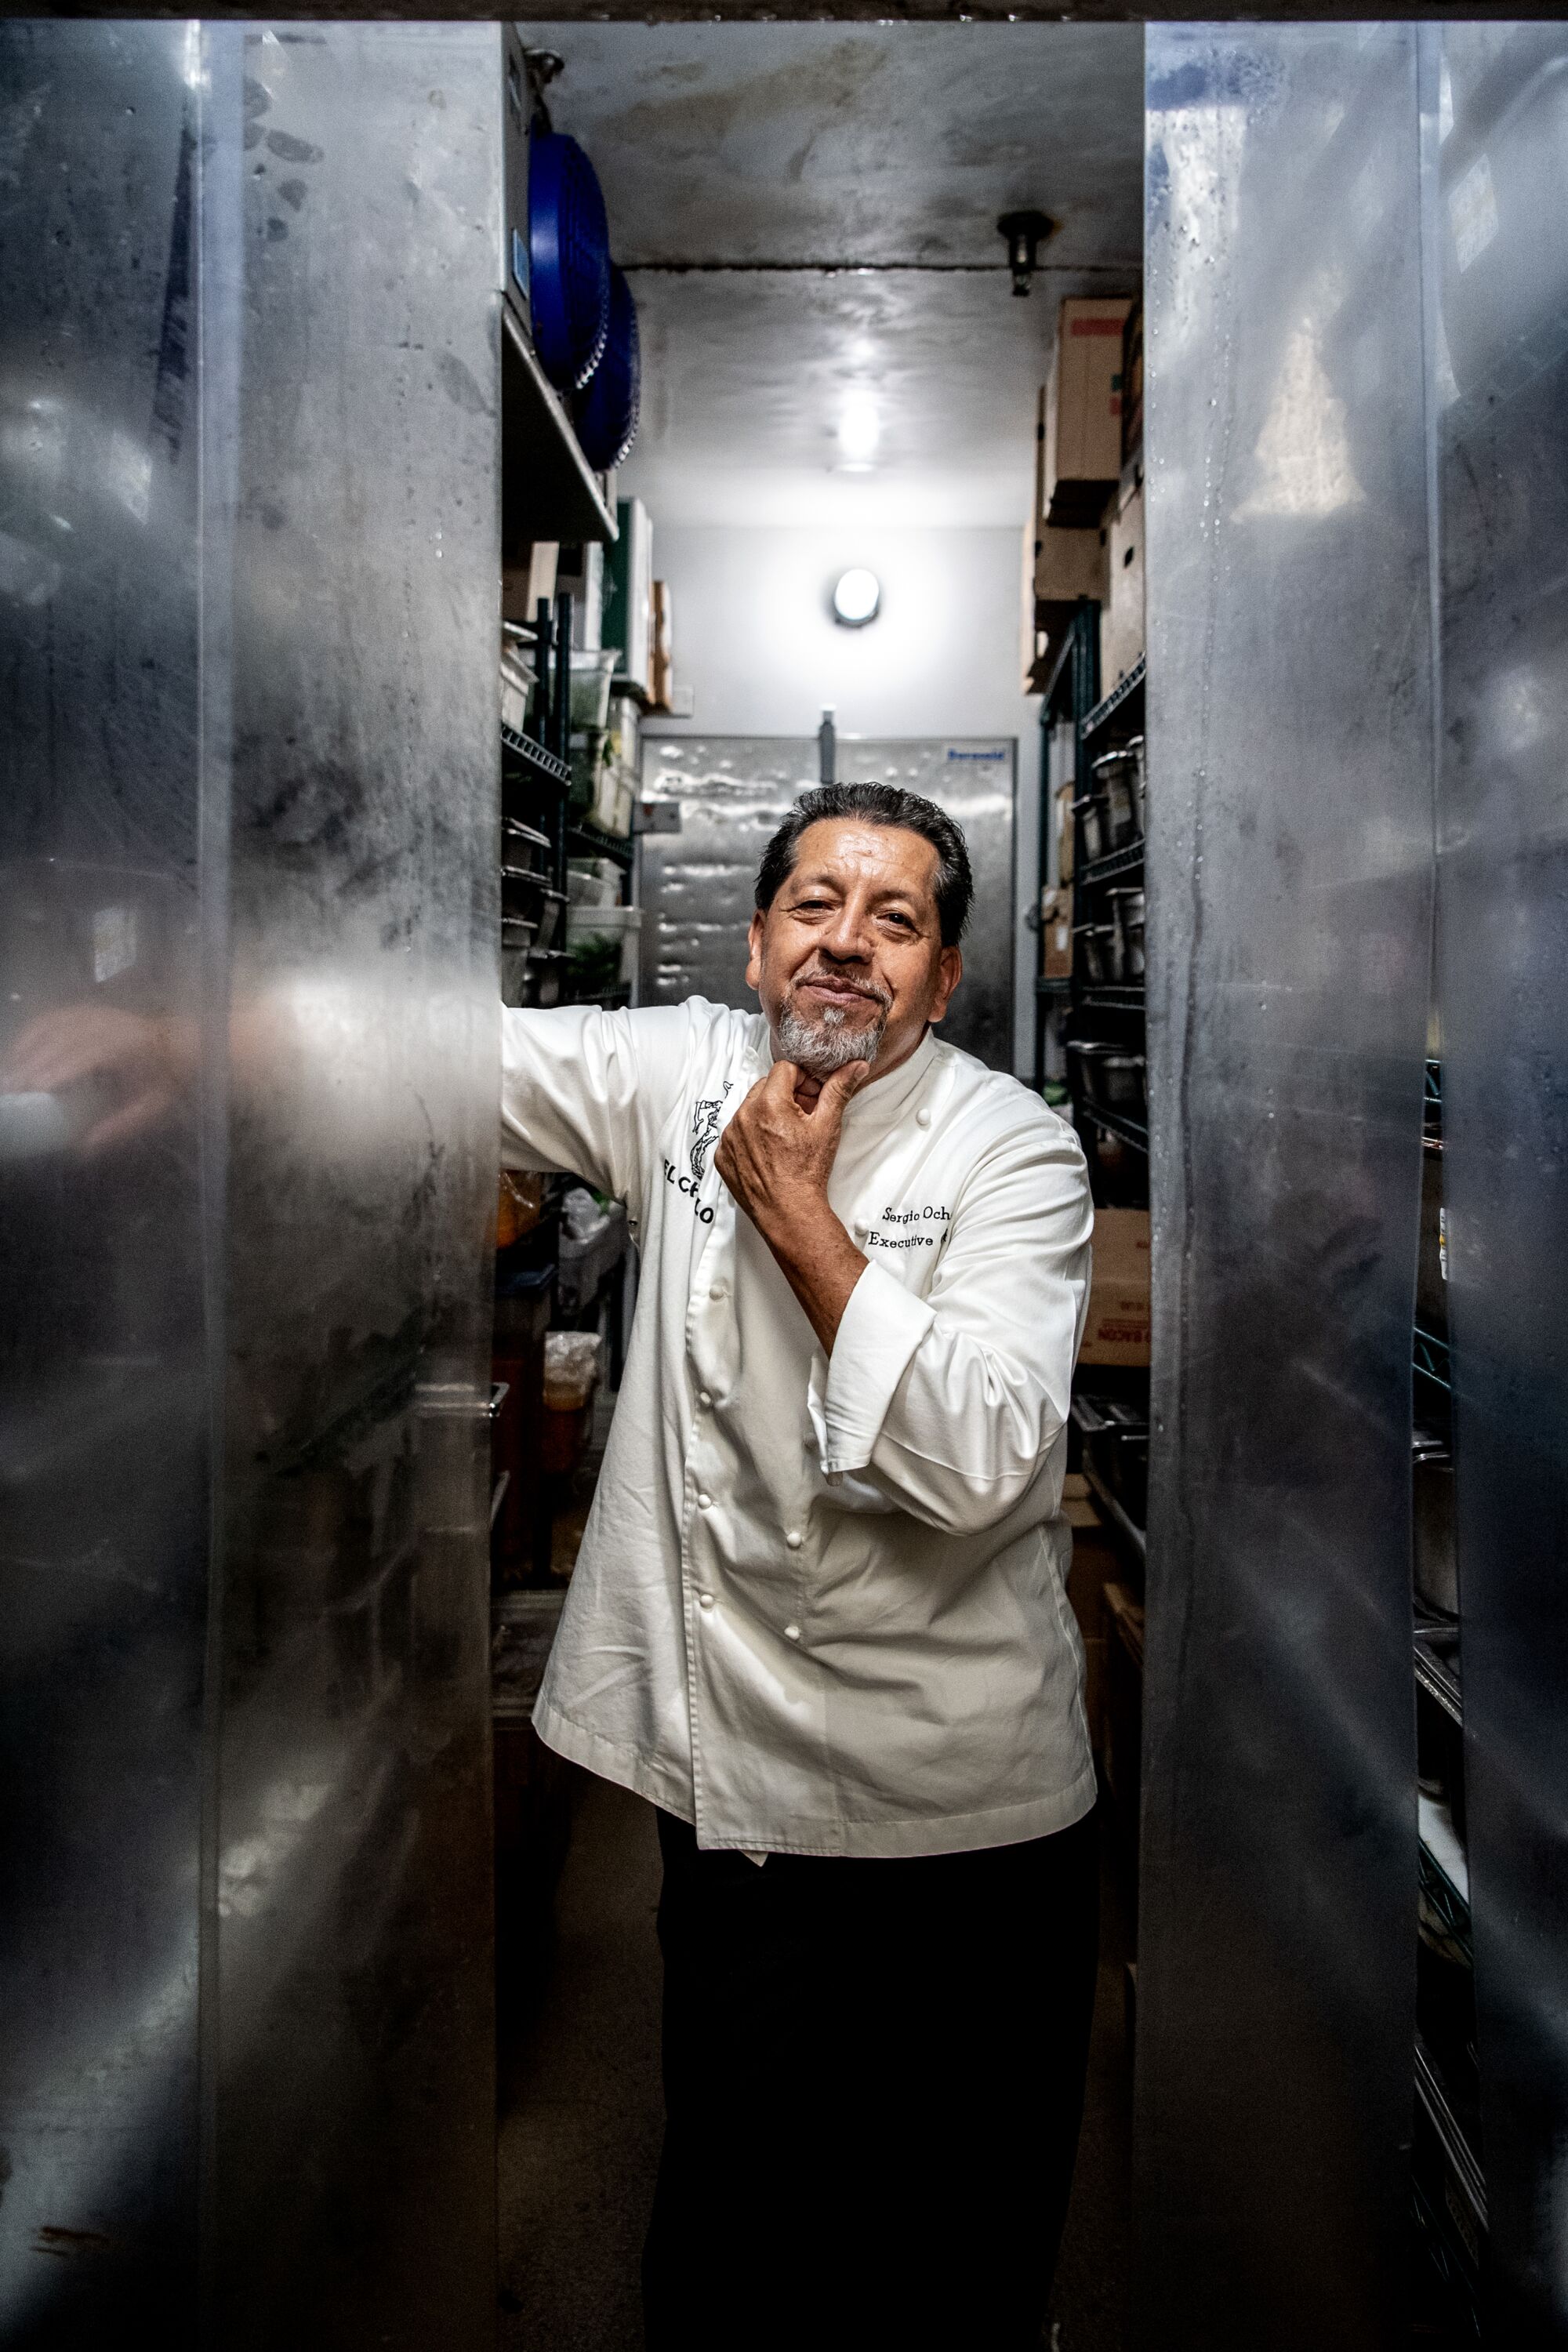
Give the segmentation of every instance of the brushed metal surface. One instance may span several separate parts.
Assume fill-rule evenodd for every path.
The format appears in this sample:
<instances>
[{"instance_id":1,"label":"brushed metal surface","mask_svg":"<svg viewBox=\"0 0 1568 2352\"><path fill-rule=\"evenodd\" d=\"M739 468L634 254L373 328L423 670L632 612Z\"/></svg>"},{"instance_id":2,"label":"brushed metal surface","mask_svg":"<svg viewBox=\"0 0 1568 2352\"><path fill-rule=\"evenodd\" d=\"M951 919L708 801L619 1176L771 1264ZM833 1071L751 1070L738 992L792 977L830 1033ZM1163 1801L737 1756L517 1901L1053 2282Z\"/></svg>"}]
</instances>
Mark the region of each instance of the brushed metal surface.
<instances>
[{"instance_id":1,"label":"brushed metal surface","mask_svg":"<svg viewBox=\"0 0 1568 2352\"><path fill-rule=\"evenodd\" d=\"M496 1170L499 478L495 324L500 79L498 28L37 25L0 32L0 76L17 100L0 209L5 790L0 795L0 1063L45 1015L101 1048L104 1069L26 1096L0 1077L0 1642L7 1822L0 2068L0 2336L8 2345L475 2346L493 2339L493 2101L488 1811L487 1244ZM179 1045L170 1090L142 1086L151 1019ZM99 1121L141 1101L141 1124L86 1150Z\"/></svg>"},{"instance_id":2,"label":"brushed metal surface","mask_svg":"<svg viewBox=\"0 0 1568 2352\"><path fill-rule=\"evenodd\" d=\"M226 2345L479 2346L493 2332L493 2105L488 1812L488 1406L490 1311L485 1252L497 1168L499 710L495 657L500 574L497 299L500 75L499 27L314 26L303 37L246 34L246 304L237 589L230 925L234 1034L227 1214L228 1363L224 1524L214 2240L218 2336Z\"/></svg>"},{"instance_id":3,"label":"brushed metal surface","mask_svg":"<svg viewBox=\"0 0 1568 2352\"><path fill-rule=\"evenodd\" d=\"M1568 812L1563 788L1563 741L1568 717L1568 612L1562 589L1568 490L1562 415L1568 392L1568 38L1562 26L1467 25L1431 29L1436 112L1428 220L1443 330L1433 364L1442 551L1444 728L1438 827L1438 967L1469 1871L1481 2067L1486 2193L1490 2238L1489 2341L1521 2347L1568 2343L1568 1643L1564 1635L1568 1272Z\"/></svg>"},{"instance_id":4,"label":"brushed metal surface","mask_svg":"<svg viewBox=\"0 0 1568 2352\"><path fill-rule=\"evenodd\" d=\"M682 828L676 834L649 832L640 840L641 1003L671 1004L697 993L717 1003L755 1009L744 982L746 930L754 904L754 880L764 847L797 796L821 781L816 739L717 737L650 740L644 748L644 793L651 799L679 802ZM964 976L938 1034L998 1070L1012 1068L1013 978L1011 927L1016 743L999 739L909 740L839 738L839 780L888 782L935 801L963 826L975 881L974 910L963 945Z\"/></svg>"},{"instance_id":5,"label":"brushed metal surface","mask_svg":"<svg viewBox=\"0 0 1568 2352\"><path fill-rule=\"evenodd\" d=\"M1139 2342L1164 2352L1224 2343L1371 2348L1403 2342L1416 1879L1410 1607L1410 1360L1430 933L1432 715L1415 31L1395 26L1151 26L1148 36L1149 1021L1154 1323L1136 2092Z\"/></svg>"},{"instance_id":6,"label":"brushed metal surface","mask_svg":"<svg viewBox=\"0 0 1568 2352\"><path fill-rule=\"evenodd\" d=\"M0 1082L0 1732L4 1758L0 2026L0 2340L16 2347L111 2341L130 2309L172 2345L191 2341L195 2315L198 2065L197 1984L210 1460L199 1110L187 1097L155 1132L89 1160L79 1146L116 1101L110 1084L86 1076L57 1090ZM152 1016L198 1017L201 971L198 779L199 432L192 340L198 325L189 240L196 202L196 100L185 79L185 28L9 24L0 30L0 79L15 112L0 216L0 592L5 719L0 742L0 1066L51 1019L106 1035Z\"/></svg>"}]
</instances>

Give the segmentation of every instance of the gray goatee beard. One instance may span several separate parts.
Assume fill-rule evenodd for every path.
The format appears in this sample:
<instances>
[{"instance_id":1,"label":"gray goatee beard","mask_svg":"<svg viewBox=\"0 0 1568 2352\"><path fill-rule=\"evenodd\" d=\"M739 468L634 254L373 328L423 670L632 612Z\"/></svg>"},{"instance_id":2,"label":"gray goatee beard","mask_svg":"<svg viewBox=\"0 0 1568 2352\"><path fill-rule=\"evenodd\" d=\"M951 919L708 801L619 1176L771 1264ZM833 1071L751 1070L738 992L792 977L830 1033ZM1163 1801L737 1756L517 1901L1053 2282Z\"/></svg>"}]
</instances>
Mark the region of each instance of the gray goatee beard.
<instances>
[{"instance_id":1,"label":"gray goatee beard","mask_svg":"<svg viewBox=\"0 0 1568 2352\"><path fill-rule=\"evenodd\" d=\"M792 1006L783 1012L778 1029L778 1055L816 1077L825 1078L856 1060L874 1063L886 1026L887 1008L879 1008L877 1019L870 1025L851 1025L845 1011L836 1008L826 1009L818 1020L809 1021Z\"/></svg>"}]
</instances>

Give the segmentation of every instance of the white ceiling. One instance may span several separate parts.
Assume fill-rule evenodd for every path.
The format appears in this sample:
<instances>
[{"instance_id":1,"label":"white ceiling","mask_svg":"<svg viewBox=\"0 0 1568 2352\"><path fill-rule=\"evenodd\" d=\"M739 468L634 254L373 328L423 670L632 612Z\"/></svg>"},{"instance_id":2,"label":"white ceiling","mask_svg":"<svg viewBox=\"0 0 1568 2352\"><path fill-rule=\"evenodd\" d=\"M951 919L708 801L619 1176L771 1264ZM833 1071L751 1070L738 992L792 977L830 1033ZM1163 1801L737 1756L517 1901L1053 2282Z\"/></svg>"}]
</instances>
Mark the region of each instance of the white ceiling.
<instances>
[{"instance_id":1,"label":"white ceiling","mask_svg":"<svg viewBox=\"0 0 1568 2352\"><path fill-rule=\"evenodd\" d=\"M603 180L616 257L630 274L643 330L644 429L620 482L667 523L1021 523L1027 511L1037 393L1062 295L1131 290L1142 264L1142 28L1125 25L528 24L527 45L559 51L567 68L549 94L555 126L581 139ZM994 221L1003 210L1033 205L1058 223L1030 298L1014 299Z\"/></svg>"}]
</instances>

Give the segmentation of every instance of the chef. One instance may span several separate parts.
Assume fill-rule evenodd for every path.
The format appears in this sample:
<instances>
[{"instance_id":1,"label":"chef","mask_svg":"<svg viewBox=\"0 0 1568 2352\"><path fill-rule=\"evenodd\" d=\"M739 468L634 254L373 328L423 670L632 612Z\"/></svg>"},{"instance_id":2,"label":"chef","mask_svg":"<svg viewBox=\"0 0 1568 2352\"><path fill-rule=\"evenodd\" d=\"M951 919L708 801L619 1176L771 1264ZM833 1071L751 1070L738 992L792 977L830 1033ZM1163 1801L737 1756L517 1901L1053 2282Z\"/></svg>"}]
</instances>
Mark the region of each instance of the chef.
<instances>
[{"instance_id":1,"label":"chef","mask_svg":"<svg viewBox=\"0 0 1568 2352\"><path fill-rule=\"evenodd\" d=\"M653 1802L662 1847L666 2139L643 2271L650 2347L960 2347L1000 2352L1038 2346L1076 2147L1096 1958L1095 1789L1060 1509L1070 1379L1085 1307L1092 1209L1075 1134L1027 1088L940 1042L936 1029L960 982L973 880L961 829L931 803L888 786L847 783L804 794L763 854L745 975L761 1005L505 1013L502 1155L514 1169L570 1171L625 1202L642 1252L639 1301L605 1465L533 1723L551 1748Z\"/></svg>"}]
</instances>

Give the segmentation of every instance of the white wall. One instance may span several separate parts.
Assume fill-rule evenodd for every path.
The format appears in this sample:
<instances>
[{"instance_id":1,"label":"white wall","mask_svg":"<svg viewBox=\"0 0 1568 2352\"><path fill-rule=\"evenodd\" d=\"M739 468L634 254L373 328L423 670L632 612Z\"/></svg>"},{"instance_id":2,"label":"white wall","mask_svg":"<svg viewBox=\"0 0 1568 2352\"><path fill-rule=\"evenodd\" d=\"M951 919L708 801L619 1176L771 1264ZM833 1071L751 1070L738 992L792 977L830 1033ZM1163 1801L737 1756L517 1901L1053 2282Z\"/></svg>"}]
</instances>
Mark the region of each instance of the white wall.
<instances>
[{"instance_id":1,"label":"white wall","mask_svg":"<svg viewBox=\"0 0 1568 2352\"><path fill-rule=\"evenodd\" d=\"M1026 905L1032 897L1038 789L1038 704L1020 693L1021 533L1010 529L726 528L662 525L655 514L652 570L671 587L675 680L695 693L691 720L648 722L648 733L813 736L826 705L834 706L840 740L839 773L853 776L853 752L842 739L855 735L1009 736L1018 739L1019 798L1016 863ZM829 609L832 583L849 565L868 565L883 584L878 620L858 631L837 625ZM1020 1072L1032 1067L1034 934L1021 929L1016 997Z\"/></svg>"}]
</instances>

